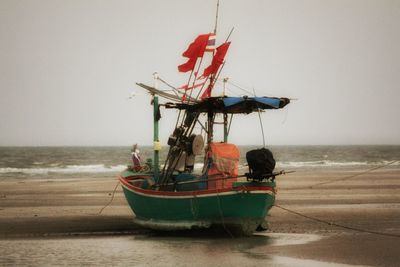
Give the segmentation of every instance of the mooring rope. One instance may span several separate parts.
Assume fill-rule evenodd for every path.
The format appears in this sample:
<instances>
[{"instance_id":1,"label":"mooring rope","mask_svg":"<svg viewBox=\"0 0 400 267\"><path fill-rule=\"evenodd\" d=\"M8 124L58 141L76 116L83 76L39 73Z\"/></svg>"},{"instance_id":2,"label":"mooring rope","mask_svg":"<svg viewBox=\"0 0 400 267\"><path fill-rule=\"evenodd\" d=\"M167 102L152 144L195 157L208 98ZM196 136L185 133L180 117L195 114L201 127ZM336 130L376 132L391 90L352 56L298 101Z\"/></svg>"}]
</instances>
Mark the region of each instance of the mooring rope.
<instances>
[{"instance_id":1,"label":"mooring rope","mask_svg":"<svg viewBox=\"0 0 400 267\"><path fill-rule=\"evenodd\" d=\"M222 222L223 227L225 231L229 234L231 238L235 238L234 237L227 227L226 227L224 218L221 206L219 195L218 189L216 189L217 191L218 208L219 208L220 215Z\"/></svg>"},{"instance_id":2,"label":"mooring rope","mask_svg":"<svg viewBox=\"0 0 400 267\"><path fill-rule=\"evenodd\" d=\"M103 207L102 208L99 212L98 214L101 214L103 210L111 204L114 198L114 196L119 184L120 184L120 183L119 179L113 191L112 196L109 202Z\"/></svg>"},{"instance_id":3,"label":"mooring rope","mask_svg":"<svg viewBox=\"0 0 400 267\"><path fill-rule=\"evenodd\" d=\"M358 228L353 227L340 224L332 222L329 222L324 220L309 216L299 212L286 208L277 204L274 204L275 207L279 208L288 212L302 217L310 220L329 225L330 226L335 226L337 227L355 231L385 236L395 237L400 238L400 234L395 234L380 232L369 230Z\"/></svg>"},{"instance_id":4,"label":"mooring rope","mask_svg":"<svg viewBox=\"0 0 400 267\"><path fill-rule=\"evenodd\" d=\"M330 222L324 220L309 216L304 214L287 208L279 205L278 204L274 204L274 206L281 209L293 214L306 218L310 220L337 227L355 231L385 236L395 237L400 238L400 234L393 234L381 232L374 231L358 228L348 226L339 224L338 223ZM373 171L379 169L383 168L392 164L396 163L397 161L396 160L387 163L367 170L363 172L348 176L338 179L332 180L325 182L318 183L308 187L308 188L312 188L316 186L323 185L339 181L341 181L353 178Z\"/></svg>"},{"instance_id":5,"label":"mooring rope","mask_svg":"<svg viewBox=\"0 0 400 267\"><path fill-rule=\"evenodd\" d=\"M328 184L339 181L347 180L355 177L360 176L375 170L383 168L397 162L397 160L396 160L389 162L383 165L382 165L375 167L374 167L363 172L358 173L354 175L347 176L340 178L328 181L322 182L309 186L307 187L311 188L322 185Z\"/></svg>"}]
</instances>

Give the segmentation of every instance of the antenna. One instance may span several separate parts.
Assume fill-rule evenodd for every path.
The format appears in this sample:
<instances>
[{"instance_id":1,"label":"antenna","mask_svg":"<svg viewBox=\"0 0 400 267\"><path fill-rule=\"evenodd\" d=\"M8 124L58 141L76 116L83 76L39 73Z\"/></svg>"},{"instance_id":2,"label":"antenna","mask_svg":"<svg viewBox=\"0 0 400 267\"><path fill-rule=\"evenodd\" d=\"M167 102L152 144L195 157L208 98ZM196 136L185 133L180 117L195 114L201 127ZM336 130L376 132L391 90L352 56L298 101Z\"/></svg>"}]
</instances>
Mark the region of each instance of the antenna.
<instances>
[{"instance_id":1,"label":"antenna","mask_svg":"<svg viewBox=\"0 0 400 267\"><path fill-rule=\"evenodd\" d=\"M214 34L216 34L217 30L218 20L219 6L219 0L217 0L216 15L215 23Z\"/></svg>"}]
</instances>

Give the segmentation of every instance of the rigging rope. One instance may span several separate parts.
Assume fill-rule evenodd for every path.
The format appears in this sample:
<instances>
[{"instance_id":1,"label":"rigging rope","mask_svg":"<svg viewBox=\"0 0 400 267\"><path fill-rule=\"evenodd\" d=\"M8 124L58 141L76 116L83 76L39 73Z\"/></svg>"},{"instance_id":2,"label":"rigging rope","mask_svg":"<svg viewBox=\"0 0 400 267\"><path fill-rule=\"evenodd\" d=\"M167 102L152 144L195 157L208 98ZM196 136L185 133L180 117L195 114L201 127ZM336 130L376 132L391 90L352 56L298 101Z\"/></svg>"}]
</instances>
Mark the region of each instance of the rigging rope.
<instances>
[{"instance_id":1,"label":"rigging rope","mask_svg":"<svg viewBox=\"0 0 400 267\"><path fill-rule=\"evenodd\" d=\"M172 89L173 91L177 90L177 88L173 86L164 80L163 80L159 75L157 79Z\"/></svg>"},{"instance_id":2,"label":"rigging rope","mask_svg":"<svg viewBox=\"0 0 400 267\"><path fill-rule=\"evenodd\" d=\"M264 128L262 122L260 110L258 107L258 112L259 120L261 128L263 141L263 147L265 148L266 146L265 141L265 137Z\"/></svg>"},{"instance_id":3,"label":"rigging rope","mask_svg":"<svg viewBox=\"0 0 400 267\"><path fill-rule=\"evenodd\" d=\"M285 124L288 116L288 112L289 106L287 106L286 110L285 108L285 113L284 118L282 122L282 124Z\"/></svg>"},{"instance_id":4,"label":"rigging rope","mask_svg":"<svg viewBox=\"0 0 400 267\"><path fill-rule=\"evenodd\" d=\"M263 141L263 147L264 149L266 145L265 144L265 136L264 129L261 117L261 112L259 107L257 110L258 111L258 115L261 128ZM256 97L255 89L253 88L254 97Z\"/></svg>"},{"instance_id":5,"label":"rigging rope","mask_svg":"<svg viewBox=\"0 0 400 267\"><path fill-rule=\"evenodd\" d=\"M179 96L178 93L179 92L176 87L173 86L164 80L160 77L159 78L159 75L157 79L172 89L173 93L174 92L176 96Z\"/></svg>"},{"instance_id":6,"label":"rigging rope","mask_svg":"<svg viewBox=\"0 0 400 267\"><path fill-rule=\"evenodd\" d=\"M254 94L253 93L247 90L236 84L235 84L229 80L226 82L233 86L237 88L250 95Z\"/></svg>"}]
</instances>

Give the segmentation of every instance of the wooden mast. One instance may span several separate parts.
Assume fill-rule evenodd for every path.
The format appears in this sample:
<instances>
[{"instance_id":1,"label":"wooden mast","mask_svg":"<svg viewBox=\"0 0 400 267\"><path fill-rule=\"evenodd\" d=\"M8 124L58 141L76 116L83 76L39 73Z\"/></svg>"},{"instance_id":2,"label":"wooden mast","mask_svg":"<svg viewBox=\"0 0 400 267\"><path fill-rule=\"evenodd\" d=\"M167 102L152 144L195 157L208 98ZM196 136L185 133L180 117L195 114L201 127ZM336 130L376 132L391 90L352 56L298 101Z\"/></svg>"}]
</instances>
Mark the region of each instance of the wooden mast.
<instances>
[{"instance_id":1,"label":"wooden mast","mask_svg":"<svg viewBox=\"0 0 400 267\"><path fill-rule=\"evenodd\" d=\"M184 151L181 147L179 147L180 140L177 140L173 147L178 150L173 153L171 147L166 160L164 167L162 171L161 177L158 183L161 186L167 183L169 179L177 165L179 159L182 155ZM196 116L190 124L191 125L184 125L188 115L186 111L181 118L180 117L181 113L180 111L176 125L178 125L180 119L181 119L181 125L180 128L184 128L184 132L180 134L179 139L190 136L193 130L198 117L198 113ZM209 113L207 118L208 122L208 129L207 144L211 143L213 139L213 128L215 117L215 113ZM215 35L217 31L218 19L219 4L219 0L217 0L216 17L214 31ZM197 73L200 68L203 58L201 58L200 62L197 66L197 57L196 59L197 70L196 73ZM210 81L211 86L214 82L215 75L211 75ZM187 84L189 85L194 71L193 69L190 74L189 79ZM170 160L171 157L176 157L178 160ZM196 79L196 75L192 84L194 86ZM193 91L192 89L188 97L190 98ZM182 103L186 101L182 99ZM215 51L212 55L214 56ZM201 91L200 88L199 95ZM187 102L189 103L189 99ZM185 95L186 97L186 90Z\"/></svg>"},{"instance_id":2,"label":"wooden mast","mask_svg":"<svg viewBox=\"0 0 400 267\"><path fill-rule=\"evenodd\" d=\"M209 112L207 117L208 123L207 146L208 144L207 148L208 152L210 150L210 146L209 145L213 140L213 131L215 115L214 113ZM216 13L215 21L215 25L214 29L215 39L216 39L217 30L218 22L219 4L219 0L217 0ZM210 79L210 86L213 86L215 75L211 75L209 79ZM207 152L205 156L206 158L208 157ZM213 52L213 57L215 53L215 49Z\"/></svg>"}]
</instances>

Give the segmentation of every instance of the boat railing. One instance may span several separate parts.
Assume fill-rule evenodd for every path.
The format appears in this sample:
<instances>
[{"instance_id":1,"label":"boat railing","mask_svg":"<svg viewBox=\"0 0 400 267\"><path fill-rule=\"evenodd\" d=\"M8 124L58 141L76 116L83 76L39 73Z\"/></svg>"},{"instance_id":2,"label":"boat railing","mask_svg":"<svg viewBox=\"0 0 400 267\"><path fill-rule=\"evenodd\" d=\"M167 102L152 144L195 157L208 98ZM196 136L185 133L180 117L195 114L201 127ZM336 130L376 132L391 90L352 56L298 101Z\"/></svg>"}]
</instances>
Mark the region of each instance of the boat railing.
<instances>
[{"instance_id":1,"label":"boat railing","mask_svg":"<svg viewBox=\"0 0 400 267\"><path fill-rule=\"evenodd\" d=\"M178 182L178 181L165 184L165 186L181 185L184 184L200 183L212 181L224 180L228 179L237 178L248 178L246 174L242 175L221 177L208 179L198 179L190 181L186 181ZM272 182L274 177L281 175L294 172L295 171L287 171L281 170L283 171L276 172L269 174L263 175L264 179L260 181L256 180L259 182L261 182L264 180L270 181ZM215 175L213 176L217 176L219 175Z\"/></svg>"}]
</instances>

